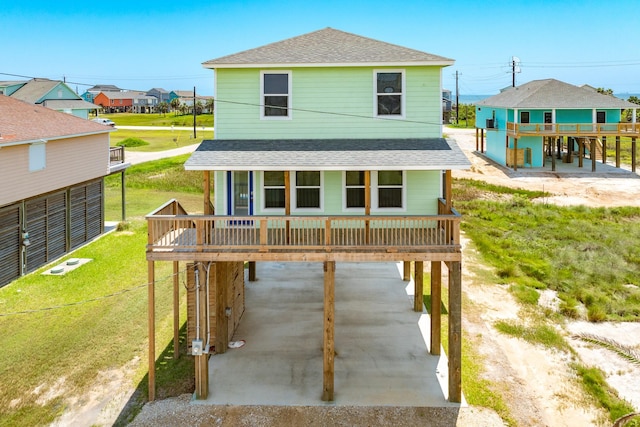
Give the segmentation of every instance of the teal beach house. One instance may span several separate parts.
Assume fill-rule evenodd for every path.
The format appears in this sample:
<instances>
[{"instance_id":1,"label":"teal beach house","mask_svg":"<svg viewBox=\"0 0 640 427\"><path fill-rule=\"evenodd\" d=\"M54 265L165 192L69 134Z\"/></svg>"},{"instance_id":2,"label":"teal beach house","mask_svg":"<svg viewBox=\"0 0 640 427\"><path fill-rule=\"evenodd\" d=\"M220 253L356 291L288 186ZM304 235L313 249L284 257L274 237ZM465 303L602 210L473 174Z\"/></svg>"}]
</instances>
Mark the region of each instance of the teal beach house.
<instances>
[{"instance_id":1,"label":"teal beach house","mask_svg":"<svg viewBox=\"0 0 640 427\"><path fill-rule=\"evenodd\" d=\"M592 164L592 171L596 171L596 159L606 162L607 143L616 145L616 166L620 168L620 138L629 137L635 154L636 139L640 134L640 128L636 120L636 110L640 106L607 94L603 94L588 86L576 86L553 79L532 81L520 86L506 89L496 95L476 103L476 148L485 153L486 140L486 155L499 164L516 169L520 166L538 168L549 166L556 171L556 160L572 164L576 162L580 168L584 158L588 155ZM623 110L632 110L631 121L623 119ZM632 166L635 172L635 155Z\"/></svg>"},{"instance_id":2,"label":"teal beach house","mask_svg":"<svg viewBox=\"0 0 640 427\"><path fill-rule=\"evenodd\" d=\"M432 295L440 295L441 265L447 266L449 283L448 400L461 402L460 354L461 350L461 274L460 215L454 210L451 194L451 170L470 168L470 162L454 141L442 137L442 69L453 64L451 59L333 29L324 29L202 63L204 67L213 70L215 89L215 139L203 141L187 161L184 169L203 172L204 215L188 215L174 200L147 217L150 232L146 260L195 263L211 263L221 270L229 263L249 262L248 281L255 280L255 262L318 262L324 266L325 284L323 358L323 400L332 401L334 389L334 296L336 262L401 262L405 280L409 280L411 266L415 266L415 311L423 311L422 288L424 262L430 263ZM216 349L226 349L235 325L215 329L221 323L236 321L221 316L213 320L199 319L215 334ZM196 398L206 398L208 388L207 355L196 349ZM431 322L431 354L440 355L440 320ZM439 319L441 299L433 297L433 317ZM244 283L219 282L215 286L244 288ZM204 315L189 309L190 322ZM249 303L233 311L252 310Z\"/></svg>"}]
</instances>

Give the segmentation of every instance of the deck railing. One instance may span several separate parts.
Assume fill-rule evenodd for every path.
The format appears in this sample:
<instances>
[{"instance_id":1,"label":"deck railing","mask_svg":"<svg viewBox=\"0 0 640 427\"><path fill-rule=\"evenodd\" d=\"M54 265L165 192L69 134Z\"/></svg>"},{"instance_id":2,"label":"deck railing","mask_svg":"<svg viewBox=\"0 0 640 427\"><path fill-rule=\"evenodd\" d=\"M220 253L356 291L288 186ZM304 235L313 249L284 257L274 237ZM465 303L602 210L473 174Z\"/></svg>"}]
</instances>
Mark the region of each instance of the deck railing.
<instances>
[{"instance_id":1,"label":"deck railing","mask_svg":"<svg viewBox=\"0 0 640 427\"><path fill-rule=\"evenodd\" d=\"M640 136L640 123L578 123L526 124L507 122L507 133L511 135L520 136L531 136L535 135L554 136L566 135L575 136L595 136L622 135L635 137Z\"/></svg>"},{"instance_id":2,"label":"deck railing","mask_svg":"<svg viewBox=\"0 0 640 427\"><path fill-rule=\"evenodd\" d=\"M124 146L118 146L114 147L110 147L110 165L124 163L125 153Z\"/></svg>"},{"instance_id":3,"label":"deck railing","mask_svg":"<svg viewBox=\"0 0 640 427\"><path fill-rule=\"evenodd\" d=\"M166 206L147 217L149 237L147 251L235 252L330 252L334 251L363 252L415 252L460 251L460 216L456 213L449 215L401 216L229 216L166 214L172 207Z\"/></svg>"}]
</instances>

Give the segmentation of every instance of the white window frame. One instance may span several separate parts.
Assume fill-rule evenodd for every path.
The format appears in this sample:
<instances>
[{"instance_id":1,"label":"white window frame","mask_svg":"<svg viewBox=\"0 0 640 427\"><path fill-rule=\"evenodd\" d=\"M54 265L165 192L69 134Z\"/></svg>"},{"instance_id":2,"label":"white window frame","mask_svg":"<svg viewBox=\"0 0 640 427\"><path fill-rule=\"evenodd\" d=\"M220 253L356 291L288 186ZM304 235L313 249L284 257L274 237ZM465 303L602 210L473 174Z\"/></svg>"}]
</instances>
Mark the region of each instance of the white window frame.
<instances>
[{"instance_id":1,"label":"white window frame","mask_svg":"<svg viewBox=\"0 0 640 427\"><path fill-rule=\"evenodd\" d=\"M373 116L377 118L392 119L406 119L406 74L404 69L373 69ZM380 73L400 73L402 80L402 93L400 93L401 99L400 103L401 107L401 115L382 115L378 114L378 103L377 80L377 75Z\"/></svg>"},{"instance_id":2,"label":"white window frame","mask_svg":"<svg viewBox=\"0 0 640 427\"><path fill-rule=\"evenodd\" d=\"M260 120L292 120L292 74L291 70L260 70ZM287 74L288 94L267 94L270 96L287 96L287 116L265 116L265 105L264 100L265 96L264 89L264 74Z\"/></svg>"},{"instance_id":3,"label":"white window frame","mask_svg":"<svg viewBox=\"0 0 640 427\"><path fill-rule=\"evenodd\" d=\"M342 171L342 208L343 212L352 212L365 213L365 207L347 207L347 188L358 188L362 187L366 193L366 187L364 184L361 186L347 186L347 182L346 177L347 171ZM351 172L365 172L363 171L348 171ZM366 199L366 194L365 197Z\"/></svg>"},{"instance_id":4,"label":"white window frame","mask_svg":"<svg viewBox=\"0 0 640 427\"><path fill-rule=\"evenodd\" d=\"M266 189L279 189L281 188L285 190L285 206L286 204L286 197L289 197L286 193L286 183L283 183L283 187L277 186L267 186L265 183L265 179L264 175L265 171L260 171L260 187L261 207L262 211L265 212L284 214L285 212L285 207L281 208L266 208ZM286 171L282 171L283 173Z\"/></svg>"},{"instance_id":5,"label":"white window frame","mask_svg":"<svg viewBox=\"0 0 640 427\"><path fill-rule=\"evenodd\" d=\"M324 171L290 171L291 205L291 212L322 212L324 209ZM320 172L320 184L319 188L320 196L320 208L297 208L297 185L296 181L297 177L297 172ZM303 187L306 188L317 188L315 187Z\"/></svg>"},{"instance_id":6,"label":"white window frame","mask_svg":"<svg viewBox=\"0 0 640 427\"><path fill-rule=\"evenodd\" d=\"M406 212L407 208L407 186L406 171L402 169L402 186L393 186L402 189L402 207L379 207L379 202L378 191L381 186L378 185L378 171L371 171L371 180L372 181L371 188L371 197L372 205L371 212ZM388 186L382 186L383 189Z\"/></svg>"},{"instance_id":7,"label":"white window frame","mask_svg":"<svg viewBox=\"0 0 640 427\"><path fill-rule=\"evenodd\" d=\"M46 141L41 141L29 144L29 172L35 172L43 170L46 168Z\"/></svg>"}]
</instances>

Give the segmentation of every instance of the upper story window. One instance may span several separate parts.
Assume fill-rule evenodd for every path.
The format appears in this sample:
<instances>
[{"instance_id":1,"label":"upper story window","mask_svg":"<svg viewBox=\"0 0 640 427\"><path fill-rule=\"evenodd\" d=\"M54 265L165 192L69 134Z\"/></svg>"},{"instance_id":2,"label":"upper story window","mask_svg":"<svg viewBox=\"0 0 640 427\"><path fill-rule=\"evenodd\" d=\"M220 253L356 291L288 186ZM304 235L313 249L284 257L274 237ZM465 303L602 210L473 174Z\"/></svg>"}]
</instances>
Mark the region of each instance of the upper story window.
<instances>
[{"instance_id":1,"label":"upper story window","mask_svg":"<svg viewBox=\"0 0 640 427\"><path fill-rule=\"evenodd\" d=\"M375 87L375 103L374 107L376 112L376 116L383 117L404 117L404 71L400 70L385 70L383 71L374 71Z\"/></svg>"},{"instance_id":2,"label":"upper story window","mask_svg":"<svg viewBox=\"0 0 640 427\"><path fill-rule=\"evenodd\" d=\"M285 209L285 171L264 171L263 176L264 200L264 209Z\"/></svg>"},{"instance_id":3,"label":"upper story window","mask_svg":"<svg viewBox=\"0 0 640 427\"><path fill-rule=\"evenodd\" d=\"M596 114L596 123L606 123L606 112L604 111L597 111Z\"/></svg>"},{"instance_id":4,"label":"upper story window","mask_svg":"<svg viewBox=\"0 0 640 427\"><path fill-rule=\"evenodd\" d=\"M526 111L521 111L520 114L520 123L525 124L531 123L530 122L530 112Z\"/></svg>"},{"instance_id":5,"label":"upper story window","mask_svg":"<svg viewBox=\"0 0 640 427\"><path fill-rule=\"evenodd\" d=\"M346 209L361 208L365 207L365 171L345 171L344 174L345 185L344 200L344 206Z\"/></svg>"},{"instance_id":6,"label":"upper story window","mask_svg":"<svg viewBox=\"0 0 640 427\"><path fill-rule=\"evenodd\" d=\"M296 171L294 177L294 206L298 209L322 209L322 175L320 171Z\"/></svg>"},{"instance_id":7,"label":"upper story window","mask_svg":"<svg viewBox=\"0 0 640 427\"><path fill-rule=\"evenodd\" d=\"M287 119L291 118L291 72L287 71L263 71L261 74L261 98L262 102L261 113L261 118L278 119Z\"/></svg>"}]
</instances>

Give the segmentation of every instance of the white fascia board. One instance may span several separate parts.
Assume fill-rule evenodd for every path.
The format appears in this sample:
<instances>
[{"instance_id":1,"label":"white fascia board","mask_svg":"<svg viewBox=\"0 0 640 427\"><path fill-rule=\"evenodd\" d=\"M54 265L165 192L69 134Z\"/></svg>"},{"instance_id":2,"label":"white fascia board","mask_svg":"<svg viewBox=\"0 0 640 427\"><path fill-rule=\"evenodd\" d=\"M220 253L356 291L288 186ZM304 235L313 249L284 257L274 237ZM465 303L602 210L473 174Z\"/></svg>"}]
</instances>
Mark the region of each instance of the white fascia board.
<instances>
[{"instance_id":1,"label":"white fascia board","mask_svg":"<svg viewBox=\"0 0 640 427\"><path fill-rule=\"evenodd\" d=\"M239 64L209 64L203 63L203 68L211 69L222 68L259 68L263 69L274 68L300 68L323 67L399 67L422 66L439 66L443 67L453 65L455 61L451 60L452 61L426 61L404 62L391 62L387 63L375 62L343 63L284 63L262 64L249 64L245 63Z\"/></svg>"},{"instance_id":2,"label":"white fascia board","mask_svg":"<svg viewBox=\"0 0 640 427\"><path fill-rule=\"evenodd\" d=\"M79 134L65 135L52 137L40 138L3 143L0 137L0 148L5 147L23 145L27 145L35 143L39 143L57 140L94 135L111 132L117 129L105 129L104 131L96 132L83 133Z\"/></svg>"},{"instance_id":3,"label":"white fascia board","mask_svg":"<svg viewBox=\"0 0 640 427\"><path fill-rule=\"evenodd\" d=\"M299 171L355 171L370 170L383 171L387 170L394 171L398 170L413 171L442 170L465 170L469 169L470 165L435 165L426 167L423 165L406 165L400 167L396 165L391 166L369 165L364 165L345 167L325 167L292 165L264 166L233 165L217 166L190 166L185 164L184 169L190 171L245 171L249 170L270 171L280 171L284 170Z\"/></svg>"}]
</instances>

